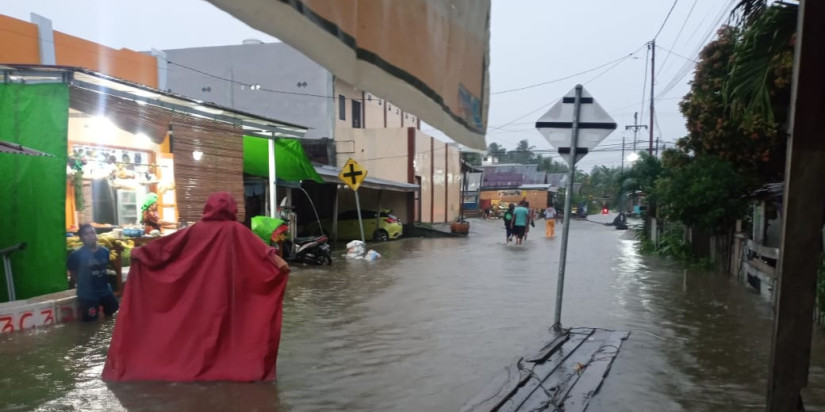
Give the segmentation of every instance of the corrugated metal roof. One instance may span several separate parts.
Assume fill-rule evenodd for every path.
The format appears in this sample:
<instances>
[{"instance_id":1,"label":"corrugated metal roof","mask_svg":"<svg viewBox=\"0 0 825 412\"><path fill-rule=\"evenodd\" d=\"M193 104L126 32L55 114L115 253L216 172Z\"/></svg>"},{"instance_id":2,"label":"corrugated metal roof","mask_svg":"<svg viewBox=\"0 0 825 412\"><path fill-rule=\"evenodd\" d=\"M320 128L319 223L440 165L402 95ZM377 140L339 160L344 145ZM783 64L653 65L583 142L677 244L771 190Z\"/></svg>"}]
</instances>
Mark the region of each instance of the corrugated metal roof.
<instances>
[{"instance_id":1,"label":"corrugated metal roof","mask_svg":"<svg viewBox=\"0 0 825 412\"><path fill-rule=\"evenodd\" d=\"M538 165L532 164L525 165L523 164L500 164L498 165L487 165L483 166L484 172L484 178L482 184L482 188L517 188L526 184L545 184L546 172L537 170Z\"/></svg>"},{"instance_id":2,"label":"corrugated metal roof","mask_svg":"<svg viewBox=\"0 0 825 412\"><path fill-rule=\"evenodd\" d=\"M386 190L406 192L413 192L420 189L418 185L414 184L399 182L367 176L361 184L361 187L379 190ZM339 178L340 168L328 165L313 164L317 172L326 183L342 183Z\"/></svg>"}]
</instances>

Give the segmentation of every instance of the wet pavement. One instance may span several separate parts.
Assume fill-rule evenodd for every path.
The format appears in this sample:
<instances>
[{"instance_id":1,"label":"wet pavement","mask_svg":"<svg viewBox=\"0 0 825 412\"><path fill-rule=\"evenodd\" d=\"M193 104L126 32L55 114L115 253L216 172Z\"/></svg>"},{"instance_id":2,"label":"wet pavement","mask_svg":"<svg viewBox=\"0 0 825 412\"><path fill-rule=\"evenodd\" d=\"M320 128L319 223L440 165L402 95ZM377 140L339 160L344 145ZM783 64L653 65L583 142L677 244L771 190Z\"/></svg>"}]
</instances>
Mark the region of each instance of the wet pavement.
<instances>
[{"instance_id":1,"label":"wet pavement","mask_svg":"<svg viewBox=\"0 0 825 412\"><path fill-rule=\"evenodd\" d=\"M148 382L108 385L99 379L113 325L111 320L92 324L76 323L0 336L0 410L155 410L404 411L454 411L484 388L499 370L546 342L553 314L560 239L544 239L541 219L523 246L505 245L501 221L473 220L468 238L409 238L366 246L384 255L380 261L345 260L337 250L332 267L297 267L292 274L286 296L283 331L276 383L252 384L217 383L203 384L157 383ZM730 411L763 409L772 324L770 304L725 274L683 271L677 264L638 255L632 233L588 221L574 221L571 228L562 323L568 327L583 326L627 330L631 332L600 392L590 404L590 411ZM825 409L825 340L816 333L808 405L811 410Z\"/></svg>"}]
</instances>

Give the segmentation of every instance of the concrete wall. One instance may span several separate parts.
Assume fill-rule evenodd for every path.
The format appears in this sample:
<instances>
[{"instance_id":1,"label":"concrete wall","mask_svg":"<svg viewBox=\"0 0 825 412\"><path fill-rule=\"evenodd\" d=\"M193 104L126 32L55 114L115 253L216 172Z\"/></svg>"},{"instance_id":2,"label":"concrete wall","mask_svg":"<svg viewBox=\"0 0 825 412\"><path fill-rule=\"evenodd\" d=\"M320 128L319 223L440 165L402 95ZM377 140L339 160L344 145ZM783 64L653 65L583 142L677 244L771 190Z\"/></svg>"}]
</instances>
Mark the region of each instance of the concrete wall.
<instances>
[{"instance_id":1,"label":"concrete wall","mask_svg":"<svg viewBox=\"0 0 825 412\"><path fill-rule=\"evenodd\" d=\"M342 167L350 157L363 166L368 172L368 176L400 182L409 183L407 177L408 164L407 147L407 129L396 128L390 129L360 129L342 128L337 131L336 140L337 160L339 164L335 166Z\"/></svg>"},{"instance_id":2,"label":"concrete wall","mask_svg":"<svg viewBox=\"0 0 825 412\"><path fill-rule=\"evenodd\" d=\"M386 127L385 122L385 105L387 102L383 99L366 91L364 104L365 110L365 128L382 128Z\"/></svg>"},{"instance_id":3,"label":"concrete wall","mask_svg":"<svg viewBox=\"0 0 825 412\"><path fill-rule=\"evenodd\" d=\"M51 326L56 324L74 321L80 318L78 310L75 290L69 290L28 299L11 302L0 303L0 333L13 332L33 328Z\"/></svg>"},{"instance_id":4,"label":"concrete wall","mask_svg":"<svg viewBox=\"0 0 825 412\"><path fill-rule=\"evenodd\" d=\"M432 151L434 147L434 139L426 134L416 131L413 139L415 148L414 161L414 175L420 179L420 203L421 209L419 213L422 222L433 222L435 204L433 203L434 189L434 170L435 166Z\"/></svg>"},{"instance_id":5,"label":"concrete wall","mask_svg":"<svg viewBox=\"0 0 825 412\"><path fill-rule=\"evenodd\" d=\"M266 117L309 127L305 139L333 137L333 118L337 101L329 98L333 94L332 77L328 71L296 50L283 43L263 43L168 50L163 50L168 60L167 85L173 92ZM213 76L200 73L187 68L193 68ZM260 85L257 90L249 85Z\"/></svg>"},{"instance_id":6,"label":"concrete wall","mask_svg":"<svg viewBox=\"0 0 825 412\"><path fill-rule=\"evenodd\" d=\"M342 166L350 157L361 164L368 172L368 176L400 182L416 183L415 175L420 177L420 221L433 223L453 221L459 214L461 185L460 154L457 148L435 139L419 130L410 128L364 129L342 128L336 131L336 149L338 153L338 167ZM399 211L399 216L407 222L416 216L411 210L409 215L401 213L399 207L392 209ZM412 166L409 160L410 132L412 130ZM410 207L404 207L405 212Z\"/></svg>"}]
</instances>

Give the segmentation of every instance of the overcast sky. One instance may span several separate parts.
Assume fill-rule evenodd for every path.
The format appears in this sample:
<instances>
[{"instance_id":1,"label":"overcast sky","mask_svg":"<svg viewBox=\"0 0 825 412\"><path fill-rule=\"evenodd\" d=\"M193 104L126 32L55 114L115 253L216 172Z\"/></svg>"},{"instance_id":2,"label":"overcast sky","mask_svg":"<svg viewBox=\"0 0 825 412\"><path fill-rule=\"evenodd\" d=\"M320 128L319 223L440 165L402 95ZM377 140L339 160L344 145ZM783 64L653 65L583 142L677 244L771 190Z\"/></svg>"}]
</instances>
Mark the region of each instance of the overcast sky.
<instances>
[{"instance_id":1,"label":"overcast sky","mask_svg":"<svg viewBox=\"0 0 825 412\"><path fill-rule=\"evenodd\" d=\"M627 137L626 148L632 148L632 132L625 131L625 125L633 125L633 113L639 112L641 124L649 125L650 61L646 44L657 35L655 82L656 110L654 133L669 145L687 132L677 104L686 91L693 74L693 62L702 46L714 37L716 29L726 20L734 0L679 0L637 0L621 2L613 0L556 1L550 0L492 0L490 81L492 90L488 127L487 144L495 142L511 150L523 138L546 156L554 153L549 144L534 128L534 123L551 105L580 82L617 122L620 127L579 164L587 171L594 165L620 166L622 136ZM252 29L203 0L192 0L123 2L108 0L37 0L15 1L0 1L0 13L28 21L31 11L51 19L55 30L101 43L110 47L143 50L238 44L249 37L271 42L278 39ZM648 131L640 130L638 150L647 148ZM550 83L517 91L499 93L546 82Z\"/></svg>"}]
</instances>

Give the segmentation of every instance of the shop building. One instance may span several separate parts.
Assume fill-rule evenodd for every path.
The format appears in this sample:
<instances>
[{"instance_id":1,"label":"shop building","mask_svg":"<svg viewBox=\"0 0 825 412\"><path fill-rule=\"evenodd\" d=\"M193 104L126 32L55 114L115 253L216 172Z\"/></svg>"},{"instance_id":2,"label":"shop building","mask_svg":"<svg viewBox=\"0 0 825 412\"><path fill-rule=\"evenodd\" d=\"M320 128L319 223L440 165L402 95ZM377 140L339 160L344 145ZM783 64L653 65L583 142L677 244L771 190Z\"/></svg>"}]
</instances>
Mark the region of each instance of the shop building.
<instances>
[{"instance_id":1,"label":"shop building","mask_svg":"<svg viewBox=\"0 0 825 412\"><path fill-rule=\"evenodd\" d=\"M359 194L371 202L361 205L365 208L378 208L377 200L381 198L381 208L390 208L405 222L449 222L458 216L461 200L461 177L459 149L454 145L437 140L420 130L420 118L367 91L357 89L335 77L327 70L284 43L267 43L251 40L238 45L167 50L162 51L166 61L166 83L172 91L268 117L290 119L309 128L302 144L313 161L339 167L351 158L367 168L369 176L399 185L385 185L380 194L367 187ZM333 214L332 197L340 200L339 210L354 208L354 195L343 185L339 185L336 193L320 193L316 203L323 218Z\"/></svg>"},{"instance_id":2,"label":"shop building","mask_svg":"<svg viewBox=\"0 0 825 412\"><path fill-rule=\"evenodd\" d=\"M547 182L547 173L537 169L538 165L534 164L495 164L491 165L483 165L483 177L480 190L480 205L481 209L494 208L506 208L508 204L526 200L531 203L529 207L543 209L552 201L552 197L555 190L552 184Z\"/></svg>"},{"instance_id":3,"label":"shop building","mask_svg":"<svg viewBox=\"0 0 825 412\"><path fill-rule=\"evenodd\" d=\"M244 136L271 138L301 137L306 128L244 113L77 68L45 66L4 65L1 70L4 81L0 86L0 127L5 140L47 153L53 156L40 158L16 156L0 163L0 169L6 177L2 190L3 198L14 200L4 203L2 244L28 243L29 247L12 259L16 294L21 299L66 289L65 263L67 231L75 231L80 223L91 222L102 232L140 228L142 199L150 192L158 194L159 218L172 224L163 234L199 221L207 196L217 191L228 191L239 203L239 218L243 219L244 203L243 146Z\"/></svg>"}]
</instances>

